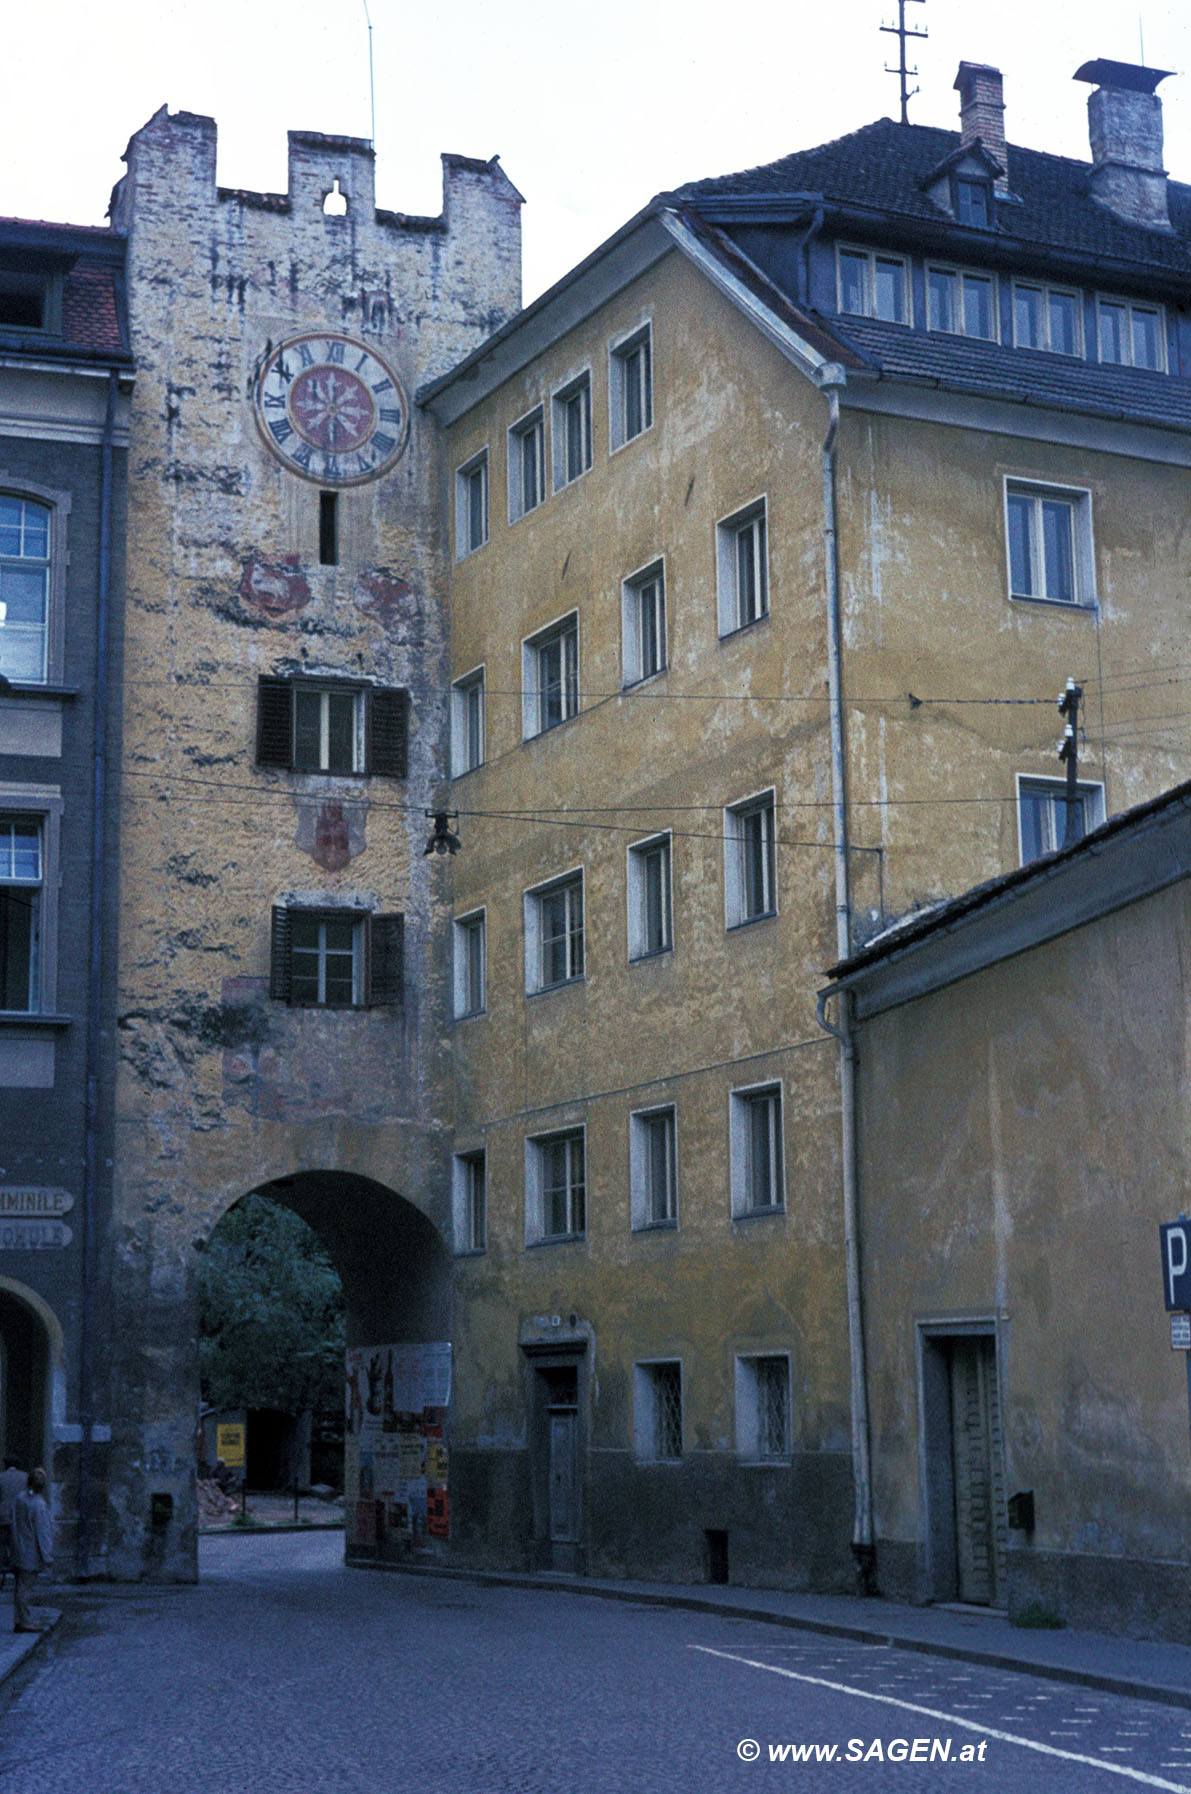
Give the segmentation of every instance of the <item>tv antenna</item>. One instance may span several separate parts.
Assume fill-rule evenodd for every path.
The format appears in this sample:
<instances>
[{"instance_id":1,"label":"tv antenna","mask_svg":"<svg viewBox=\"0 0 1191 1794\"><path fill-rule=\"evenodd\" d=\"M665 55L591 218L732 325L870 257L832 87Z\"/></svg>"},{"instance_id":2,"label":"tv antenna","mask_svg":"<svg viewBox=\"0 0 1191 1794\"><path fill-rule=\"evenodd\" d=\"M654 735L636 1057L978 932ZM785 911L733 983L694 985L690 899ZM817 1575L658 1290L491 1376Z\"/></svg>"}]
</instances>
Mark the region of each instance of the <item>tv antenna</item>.
<instances>
[{"instance_id":1,"label":"tv antenna","mask_svg":"<svg viewBox=\"0 0 1191 1794\"><path fill-rule=\"evenodd\" d=\"M895 35L899 38L899 63L895 66L885 65L885 72L900 75L900 120L902 124L908 124L908 102L920 91L918 87L908 89L908 79L918 77L918 69L907 65L907 39L926 39L929 35L926 29L918 30L906 25L906 0L898 0L898 24L885 24L880 27L881 31ZM924 0L910 0L910 3L924 3Z\"/></svg>"},{"instance_id":2,"label":"tv antenna","mask_svg":"<svg viewBox=\"0 0 1191 1794\"><path fill-rule=\"evenodd\" d=\"M370 146L375 150L375 99L373 61L373 29L367 0L362 0L367 24L370 95Z\"/></svg>"}]
</instances>

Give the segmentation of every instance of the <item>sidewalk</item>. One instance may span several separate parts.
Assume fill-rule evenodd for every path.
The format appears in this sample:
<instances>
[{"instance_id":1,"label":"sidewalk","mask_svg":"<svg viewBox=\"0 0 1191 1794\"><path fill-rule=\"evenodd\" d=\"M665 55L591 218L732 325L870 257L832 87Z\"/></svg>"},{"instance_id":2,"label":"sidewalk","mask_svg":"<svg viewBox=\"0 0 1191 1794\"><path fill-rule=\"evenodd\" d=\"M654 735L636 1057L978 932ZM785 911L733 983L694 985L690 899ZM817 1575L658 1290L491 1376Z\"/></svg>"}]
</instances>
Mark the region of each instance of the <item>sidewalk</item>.
<instances>
[{"instance_id":1,"label":"sidewalk","mask_svg":"<svg viewBox=\"0 0 1191 1794\"><path fill-rule=\"evenodd\" d=\"M552 1589L601 1598L681 1608L976 1663L1122 1695L1191 1709L1191 1646L1125 1638L1072 1629L1036 1630L1012 1626L1003 1612L954 1605L918 1607L887 1600L715 1586L608 1581L546 1573L520 1574L386 1565L381 1567L411 1574L443 1576L500 1586Z\"/></svg>"},{"instance_id":2,"label":"sidewalk","mask_svg":"<svg viewBox=\"0 0 1191 1794\"><path fill-rule=\"evenodd\" d=\"M36 1650L57 1624L61 1617L60 1610L35 1604L32 1610L37 1623L47 1628L43 1633L14 1633L11 1624L10 1594L8 1598L0 1598L0 1683L4 1682L31 1653ZM6 1592L11 1579L6 1580Z\"/></svg>"}]
</instances>

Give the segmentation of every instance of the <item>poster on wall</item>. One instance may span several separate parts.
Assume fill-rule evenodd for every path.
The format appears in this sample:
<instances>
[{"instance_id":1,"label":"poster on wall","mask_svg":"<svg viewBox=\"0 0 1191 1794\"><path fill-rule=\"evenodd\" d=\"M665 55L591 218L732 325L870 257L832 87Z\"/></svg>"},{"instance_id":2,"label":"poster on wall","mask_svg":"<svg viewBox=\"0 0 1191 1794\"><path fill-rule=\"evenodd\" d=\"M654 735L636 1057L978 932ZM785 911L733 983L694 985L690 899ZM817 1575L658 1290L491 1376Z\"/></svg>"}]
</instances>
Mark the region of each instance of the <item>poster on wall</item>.
<instances>
[{"instance_id":1,"label":"poster on wall","mask_svg":"<svg viewBox=\"0 0 1191 1794\"><path fill-rule=\"evenodd\" d=\"M349 1348L346 1355L345 1489L349 1544L376 1549L390 1539L410 1545L449 1538L448 1457L445 1426L451 1391L451 1347L448 1341Z\"/></svg>"}]
</instances>

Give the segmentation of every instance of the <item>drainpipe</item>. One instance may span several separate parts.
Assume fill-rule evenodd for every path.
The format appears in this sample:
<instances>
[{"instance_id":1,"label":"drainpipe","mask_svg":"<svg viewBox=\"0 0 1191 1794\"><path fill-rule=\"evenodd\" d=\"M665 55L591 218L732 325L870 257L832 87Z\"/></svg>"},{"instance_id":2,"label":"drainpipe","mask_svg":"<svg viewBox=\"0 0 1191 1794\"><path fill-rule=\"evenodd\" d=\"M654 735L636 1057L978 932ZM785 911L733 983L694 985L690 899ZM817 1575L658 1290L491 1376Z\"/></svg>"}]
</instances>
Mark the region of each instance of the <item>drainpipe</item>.
<instances>
[{"instance_id":1,"label":"drainpipe","mask_svg":"<svg viewBox=\"0 0 1191 1794\"><path fill-rule=\"evenodd\" d=\"M103 997L107 755L106 744L112 539L113 445L117 396L117 373L110 369L101 453L92 764L92 823L87 1007L85 1037L84 1179L79 1354L80 1443L78 1477L77 1570L81 1577L89 1573L93 1515L94 1329L98 1197L100 1180L99 1123L99 1090L101 1047L101 1005Z\"/></svg>"},{"instance_id":2,"label":"drainpipe","mask_svg":"<svg viewBox=\"0 0 1191 1794\"><path fill-rule=\"evenodd\" d=\"M840 1051L841 1136L846 1285L850 1366L851 1420L854 1497L853 1551L862 1592L875 1592L875 1581L868 1406L860 1274L858 1183L856 1156L855 1056L848 999L841 994L838 1026L825 1020L826 993L818 998L818 1022L839 1041ZM837 959L846 959L851 951L851 912L844 716L842 694L842 642L835 487L835 459L840 410L839 393L847 377L837 363L821 368L817 381L829 404L829 424L822 448L822 463L827 619L836 935Z\"/></svg>"}]
</instances>

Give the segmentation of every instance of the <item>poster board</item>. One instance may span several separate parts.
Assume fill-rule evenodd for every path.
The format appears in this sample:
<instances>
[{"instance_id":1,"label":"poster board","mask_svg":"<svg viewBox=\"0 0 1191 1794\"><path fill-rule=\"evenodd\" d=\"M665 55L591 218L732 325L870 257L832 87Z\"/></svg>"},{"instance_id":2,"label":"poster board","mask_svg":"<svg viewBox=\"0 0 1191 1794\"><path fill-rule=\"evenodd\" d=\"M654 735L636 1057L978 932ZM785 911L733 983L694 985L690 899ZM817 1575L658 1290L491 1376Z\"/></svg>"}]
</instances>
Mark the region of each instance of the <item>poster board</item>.
<instances>
[{"instance_id":1,"label":"poster board","mask_svg":"<svg viewBox=\"0 0 1191 1794\"><path fill-rule=\"evenodd\" d=\"M345 1482L348 1545L381 1550L389 1543L415 1546L429 1539L449 1539L449 1460L446 1427L451 1391L452 1358L450 1342L421 1342L349 1348L346 1355Z\"/></svg>"}]
</instances>

